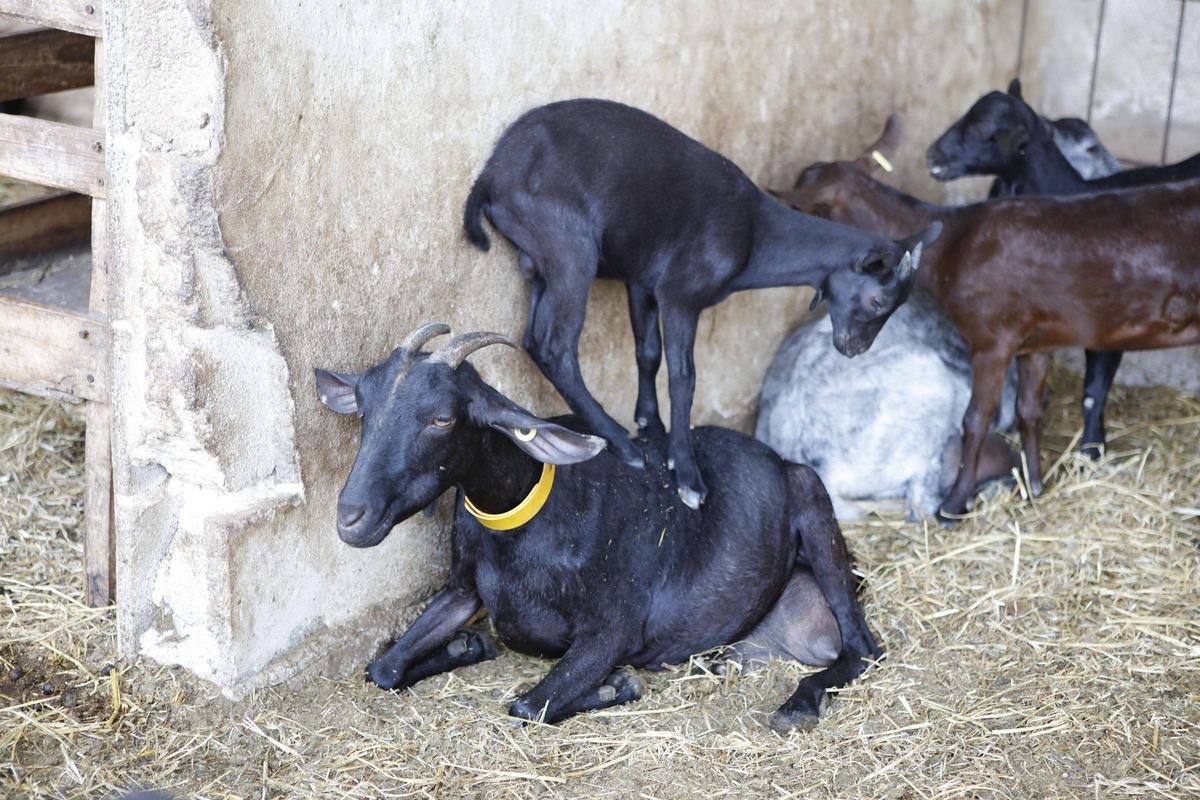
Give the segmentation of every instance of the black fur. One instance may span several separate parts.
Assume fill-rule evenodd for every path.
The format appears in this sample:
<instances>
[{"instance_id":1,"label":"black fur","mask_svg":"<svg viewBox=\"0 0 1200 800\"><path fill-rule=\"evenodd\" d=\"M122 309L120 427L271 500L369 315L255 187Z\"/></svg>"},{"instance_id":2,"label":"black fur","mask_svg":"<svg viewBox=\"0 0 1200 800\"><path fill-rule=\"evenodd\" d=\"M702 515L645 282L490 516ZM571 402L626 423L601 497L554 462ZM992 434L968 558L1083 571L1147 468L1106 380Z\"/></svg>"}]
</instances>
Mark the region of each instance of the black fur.
<instances>
[{"instance_id":1,"label":"black fur","mask_svg":"<svg viewBox=\"0 0 1200 800\"><path fill-rule=\"evenodd\" d=\"M830 308L838 350L849 357L865 351L892 312L907 296L913 277L901 259L920 242L928 245L936 236L935 229L895 242L787 209L759 190L735 164L642 110L603 100L572 100L535 108L506 129L471 191L463 216L468 238L478 246L486 246L480 214L518 248L521 270L533 285L524 346L574 411L607 440L620 460L639 467L643 457L622 428L591 396L580 373L576 352L590 286L597 277L626 283L640 379L635 415L639 429L662 432L654 381L665 347L672 411L669 452L684 500L695 509L707 494L688 433L695 382L693 349L699 312L738 290L804 284L821 290Z\"/></svg>"},{"instance_id":2,"label":"black fur","mask_svg":"<svg viewBox=\"0 0 1200 800\"><path fill-rule=\"evenodd\" d=\"M634 469L598 446L603 441L568 429L576 420L545 421L531 415L487 385L468 363L454 369L424 355L399 351L358 377L318 370L318 390L323 398L343 397L337 387L349 386L355 402L339 410L362 415L362 438L356 461L338 501L339 536L360 548L380 543L394 525L432 503L447 488L457 491L449 581L397 643L368 667L369 678L383 689L403 688L423 677L495 655L479 634L457 632L483 605L506 644L525 652L560 658L544 679L511 704L512 715L549 721L640 696L640 684L614 674L622 664L652 669L746 637L770 612L793 579L815 579L842 639L826 670L807 676L773 719L773 727L807 725L815 720L827 690L853 681L879 653L858 604L845 545L821 481L810 468L785 462L764 444L730 430L706 426L694 431L700 472L711 478L712 493L701 512L680 503L665 464L665 436L649 433L634 443L647 468ZM543 466L531 453L560 464L551 494L540 514L516 530L498 533L483 527L463 508L462 493L485 511L498 512L514 507L536 483ZM512 432L535 426L538 434L529 442ZM535 447L543 436L553 441L549 448Z\"/></svg>"}]
</instances>

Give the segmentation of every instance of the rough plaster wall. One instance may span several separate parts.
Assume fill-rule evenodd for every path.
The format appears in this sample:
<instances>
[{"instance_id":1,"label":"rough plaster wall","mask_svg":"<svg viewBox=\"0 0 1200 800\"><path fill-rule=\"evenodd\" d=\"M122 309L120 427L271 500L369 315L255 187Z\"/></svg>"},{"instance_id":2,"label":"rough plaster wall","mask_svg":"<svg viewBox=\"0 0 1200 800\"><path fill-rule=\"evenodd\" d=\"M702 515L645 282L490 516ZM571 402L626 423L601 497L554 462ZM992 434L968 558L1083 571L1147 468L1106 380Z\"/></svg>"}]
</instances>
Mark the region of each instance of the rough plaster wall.
<instances>
[{"instance_id":1,"label":"rough plaster wall","mask_svg":"<svg viewBox=\"0 0 1200 800\"><path fill-rule=\"evenodd\" d=\"M783 187L811 160L850 156L876 135L888 111L899 110L909 125L894 182L930 199L961 199L980 188L936 185L924 172L922 150L983 88L1005 84L1015 65L1021 4L999 0L896 0L728 2L480 2L468 4L400 4L382 0L159 0L117 3L132 68L130 87L160 69L146 103L121 115L119 172L133 181L121 224L131 224L125 292L128 312L121 343L132 401L123 417L135 458L122 481L122 524L152 532L129 550L125 599L145 592L156 575L157 594L121 612L126 633L154 621L146 643L158 658L180 661L237 692L313 666L338 671L356 668L438 582L446 559L447 497L436 520L409 520L378 548L358 552L339 543L332 529L336 496L357 446L356 424L320 408L311 385L312 366L358 369L384 356L406 331L433 319L520 335L527 295L506 243L483 255L468 248L460 235L460 204L502 126L533 105L573 96L609 97L645 107L735 160L758 182ZM703 316L697 348L698 383L694 419L748 428L761 375L780 340L805 314L807 290L770 290L736 296ZM585 377L602 404L629 425L636 374L622 288L600 283L594 288L580 353ZM521 354L489 351L474 359L490 382L540 414L560 411L562 403ZM224 498L221 487L237 480L246 487ZM181 581L176 596L166 597L169 576Z\"/></svg>"},{"instance_id":2,"label":"rough plaster wall","mask_svg":"<svg viewBox=\"0 0 1200 800\"><path fill-rule=\"evenodd\" d=\"M227 657L236 644L226 608L231 601L231 538L249 522L304 498L291 420L294 412L287 371L269 322L256 315L246 299L220 236L213 200L213 168L222 145L224 65L201 3L178 0L140 0L106 5L110 226L115 233L111 256L117 265L112 307L115 348L116 486L119 628L123 651L140 650L163 661L181 663L219 684L237 683L240 665Z\"/></svg>"},{"instance_id":3,"label":"rough plaster wall","mask_svg":"<svg viewBox=\"0 0 1200 800\"><path fill-rule=\"evenodd\" d=\"M1180 5L1176 0L1105 0L1092 119L1102 140L1118 157L1160 163ZM1040 112L1052 117L1071 116L1086 118L1092 71L1096 58L1096 36L1100 21L1101 0L1041 0L1030 4L1026 30L1023 83L1026 96ZM1168 160L1180 160L1200 151L1200 3L1189 2L1185 12ZM1200 396L1200 347L1126 354L1116 380L1127 385L1168 385ZM1083 371L1082 350L1060 352L1059 358L1071 369Z\"/></svg>"}]
</instances>

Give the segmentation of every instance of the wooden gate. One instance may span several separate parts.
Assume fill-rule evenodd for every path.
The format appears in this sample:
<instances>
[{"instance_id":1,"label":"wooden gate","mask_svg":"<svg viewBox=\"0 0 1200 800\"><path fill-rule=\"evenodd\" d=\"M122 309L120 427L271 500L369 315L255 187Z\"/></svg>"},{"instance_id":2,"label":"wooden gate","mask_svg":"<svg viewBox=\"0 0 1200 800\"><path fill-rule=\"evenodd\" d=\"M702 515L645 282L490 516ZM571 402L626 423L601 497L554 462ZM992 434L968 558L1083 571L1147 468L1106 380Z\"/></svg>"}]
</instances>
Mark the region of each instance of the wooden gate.
<instances>
[{"instance_id":1,"label":"wooden gate","mask_svg":"<svg viewBox=\"0 0 1200 800\"><path fill-rule=\"evenodd\" d=\"M0 385L38 395L86 404L86 491L83 538L86 603L107 606L113 594L113 560L110 344L108 317L108 261L106 257L105 158L102 17L101 0L0 0L0 16L36 26L36 30L0 37L0 103L95 84L96 94L92 127L70 126L15 114L0 113L0 175L64 191L49 197L0 208L0 257L55 247L86 231L90 220L91 272L87 309L72 309L0 295Z\"/></svg>"}]
</instances>

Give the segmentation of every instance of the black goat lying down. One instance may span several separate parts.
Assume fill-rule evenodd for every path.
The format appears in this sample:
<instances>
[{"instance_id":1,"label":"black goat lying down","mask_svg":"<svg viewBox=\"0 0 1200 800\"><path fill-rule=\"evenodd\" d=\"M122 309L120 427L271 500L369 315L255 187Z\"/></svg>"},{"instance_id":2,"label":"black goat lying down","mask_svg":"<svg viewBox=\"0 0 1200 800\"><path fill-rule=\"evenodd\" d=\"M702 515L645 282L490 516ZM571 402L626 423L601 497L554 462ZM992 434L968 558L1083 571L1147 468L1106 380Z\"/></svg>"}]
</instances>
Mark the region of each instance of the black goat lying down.
<instances>
[{"instance_id":1,"label":"black goat lying down","mask_svg":"<svg viewBox=\"0 0 1200 800\"><path fill-rule=\"evenodd\" d=\"M828 300L837 350L850 357L866 351L889 316L907 297L919 260L920 246L932 243L939 226L895 242L786 208L758 188L735 164L648 113L615 102L581 99L550 104L525 113L504 132L468 196L463 219L469 241L485 251L489 245L482 216L518 248L521 273L533 283L524 346L573 411L606 440L622 462L641 467L643 458L623 429L586 390L576 355L590 284L598 277L626 283L639 373L635 418L641 430L663 432L654 384L665 344L671 404L669 455L684 503L697 509L707 493L688 434L695 383L693 351L699 313L739 290L804 284L819 290L813 304Z\"/></svg>"},{"instance_id":2,"label":"black goat lying down","mask_svg":"<svg viewBox=\"0 0 1200 800\"><path fill-rule=\"evenodd\" d=\"M648 468L636 470L604 450L604 440L533 416L485 383L464 358L478 347L510 341L498 334L474 333L457 337L431 355L420 351L425 342L450 328L434 323L416 331L386 360L357 376L316 370L317 391L329 409L362 417L362 443L337 505L338 534L349 545L366 548L380 543L394 525L427 506L451 486L464 498L456 504L449 581L400 639L368 668L369 679L384 689L404 688L426 677L495 656L495 644L480 630L460 630L483 605L505 644L524 652L560 658L543 680L511 704L510 715L552 722L579 712L632 701L641 695L640 681L619 669L622 665L653 669L723 645L745 641L753 652L828 667L805 678L770 721L777 730L815 724L826 690L853 681L880 653L858 603L846 549L822 482L810 468L786 462L766 446L740 433L716 427L700 427L694 434L701 473L712 479L710 499L699 513L683 506L672 490L661 433L637 441Z\"/></svg>"}]
</instances>

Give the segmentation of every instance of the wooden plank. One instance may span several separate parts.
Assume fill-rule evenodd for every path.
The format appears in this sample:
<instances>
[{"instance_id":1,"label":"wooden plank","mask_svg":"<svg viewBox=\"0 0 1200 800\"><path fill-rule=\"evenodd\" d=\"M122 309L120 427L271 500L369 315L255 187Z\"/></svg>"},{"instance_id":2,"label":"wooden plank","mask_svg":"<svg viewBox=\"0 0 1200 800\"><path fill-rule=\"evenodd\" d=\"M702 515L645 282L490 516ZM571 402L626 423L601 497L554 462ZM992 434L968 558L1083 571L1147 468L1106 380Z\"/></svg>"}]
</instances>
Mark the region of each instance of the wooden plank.
<instances>
[{"instance_id":1,"label":"wooden plank","mask_svg":"<svg viewBox=\"0 0 1200 800\"><path fill-rule=\"evenodd\" d=\"M94 80L93 58L96 39L90 36L56 30L45 29L0 37L0 102L27 98L49 93L91 86Z\"/></svg>"},{"instance_id":2,"label":"wooden plank","mask_svg":"<svg viewBox=\"0 0 1200 800\"><path fill-rule=\"evenodd\" d=\"M104 162L103 131L67 125L16 115L0 114L0 174L42 185L55 187L96 197L104 197Z\"/></svg>"},{"instance_id":3,"label":"wooden plank","mask_svg":"<svg viewBox=\"0 0 1200 800\"><path fill-rule=\"evenodd\" d=\"M64 192L7 206L0 208L0 275L7 273L6 265L17 257L48 251L89 241L92 225L92 200L87 196Z\"/></svg>"},{"instance_id":4,"label":"wooden plank","mask_svg":"<svg viewBox=\"0 0 1200 800\"><path fill-rule=\"evenodd\" d=\"M106 322L91 315L84 315L0 294L0 384L23 392L73 401L108 398L107 372L98 369L108 352L110 335Z\"/></svg>"},{"instance_id":5,"label":"wooden plank","mask_svg":"<svg viewBox=\"0 0 1200 800\"><path fill-rule=\"evenodd\" d=\"M102 0L0 0L0 16L10 17L43 27L55 28L98 37L103 36L102 21Z\"/></svg>"},{"instance_id":6,"label":"wooden plank","mask_svg":"<svg viewBox=\"0 0 1200 800\"><path fill-rule=\"evenodd\" d=\"M113 505L112 421L112 407L108 402L93 401L87 403L85 438L85 492L83 540L84 584L84 601L88 606L97 607L110 605L114 592Z\"/></svg>"},{"instance_id":7,"label":"wooden plank","mask_svg":"<svg viewBox=\"0 0 1200 800\"><path fill-rule=\"evenodd\" d=\"M83 545L85 582L84 599L87 605L97 607L109 605L115 597L115 528L113 510L113 469L112 430L113 422L111 398L106 396L88 402L86 421L85 458L85 494ZM92 272L89 306L93 317L107 319L109 303L109 270L106 201L97 199L92 204ZM98 129L104 129L105 95L103 77L104 45L98 41L95 54L95 82L97 86L93 126ZM101 383L111 388L111 339L98 359L97 369L104 377Z\"/></svg>"}]
</instances>

